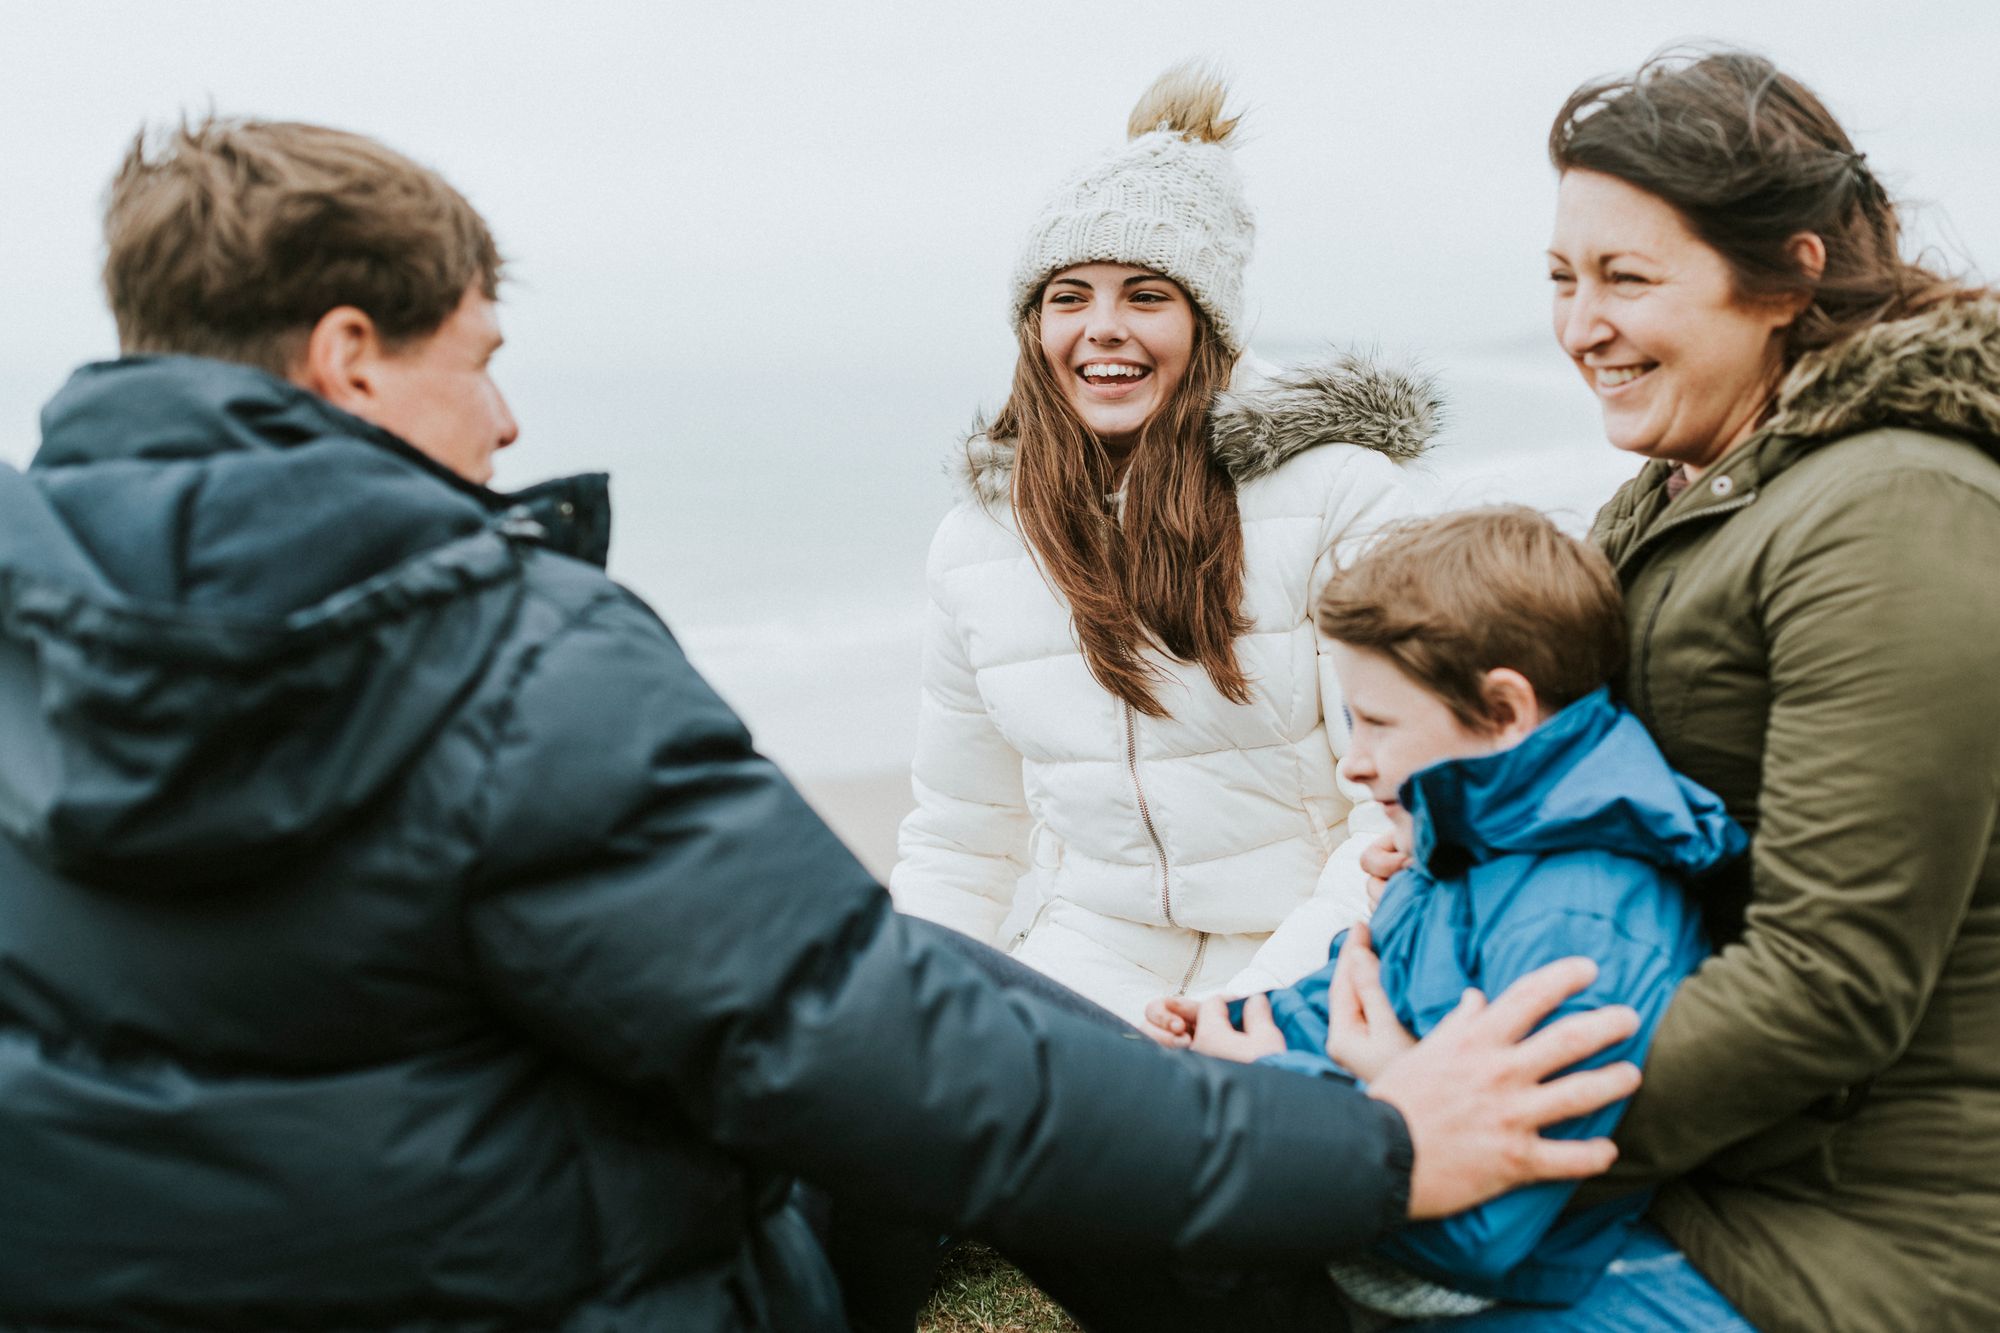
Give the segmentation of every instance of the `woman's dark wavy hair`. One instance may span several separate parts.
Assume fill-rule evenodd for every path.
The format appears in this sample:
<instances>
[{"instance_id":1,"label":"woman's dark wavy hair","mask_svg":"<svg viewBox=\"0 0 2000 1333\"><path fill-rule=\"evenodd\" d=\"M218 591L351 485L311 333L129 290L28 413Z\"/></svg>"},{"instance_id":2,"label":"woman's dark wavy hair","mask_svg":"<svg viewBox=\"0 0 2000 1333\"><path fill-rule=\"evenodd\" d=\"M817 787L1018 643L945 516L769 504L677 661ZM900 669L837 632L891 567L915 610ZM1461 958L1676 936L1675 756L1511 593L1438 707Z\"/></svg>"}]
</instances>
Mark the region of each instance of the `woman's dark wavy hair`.
<instances>
[{"instance_id":1,"label":"woman's dark wavy hair","mask_svg":"<svg viewBox=\"0 0 2000 1333\"><path fill-rule=\"evenodd\" d=\"M1898 209L1834 117L1813 92L1762 57L1735 49L1666 51L1650 59L1632 75L1593 81L1575 90L1556 117L1549 138L1549 157L1558 171L1589 170L1617 178L1670 204L1729 265L1739 298L1748 301L1808 297L1805 309L1787 332L1786 363L1880 321L1912 315L1943 302L1983 293L1902 256ZM1800 232L1816 233L1825 245L1826 265L1817 278L1800 268L1787 245Z\"/></svg>"}]
</instances>

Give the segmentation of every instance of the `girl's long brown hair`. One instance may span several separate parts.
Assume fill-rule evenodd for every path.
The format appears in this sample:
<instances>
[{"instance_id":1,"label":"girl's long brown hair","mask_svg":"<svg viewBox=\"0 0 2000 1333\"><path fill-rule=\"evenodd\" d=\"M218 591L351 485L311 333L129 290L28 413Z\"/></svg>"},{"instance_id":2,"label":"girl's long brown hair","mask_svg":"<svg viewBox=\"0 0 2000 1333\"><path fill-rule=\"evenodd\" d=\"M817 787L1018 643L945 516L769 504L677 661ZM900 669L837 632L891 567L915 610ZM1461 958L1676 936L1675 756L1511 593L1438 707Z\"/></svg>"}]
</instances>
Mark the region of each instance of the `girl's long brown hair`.
<instances>
[{"instance_id":1,"label":"girl's long brown hair","mask_svg":"<svg viewBox=\"0 0 2000 1333\"><path fill-rule=\"evenodd\" d=\"M1041 314L1037 301L1019 322L1019 355L1010 395L987 434L1014 444L1012 500L1023 534L1048 580L1067 601L1087 665L1101 686L1150 717L1169 715L1153 691L1164 675L1142 655L1152 645L1179 661L1200 665L1221 695L1239 704L1249 702L1249 682L1235 655L1234 640L1250 627L1240 608L1244 552L1234 485L1209 448L1208 411L1228 382L1232 360L1199 308L1188 370L1168 402L1144 425L1125 465L1122 524L1112 496L1119 486L1119 464L1070 407L1041 347Z\"/></svg>"}]
</instances>

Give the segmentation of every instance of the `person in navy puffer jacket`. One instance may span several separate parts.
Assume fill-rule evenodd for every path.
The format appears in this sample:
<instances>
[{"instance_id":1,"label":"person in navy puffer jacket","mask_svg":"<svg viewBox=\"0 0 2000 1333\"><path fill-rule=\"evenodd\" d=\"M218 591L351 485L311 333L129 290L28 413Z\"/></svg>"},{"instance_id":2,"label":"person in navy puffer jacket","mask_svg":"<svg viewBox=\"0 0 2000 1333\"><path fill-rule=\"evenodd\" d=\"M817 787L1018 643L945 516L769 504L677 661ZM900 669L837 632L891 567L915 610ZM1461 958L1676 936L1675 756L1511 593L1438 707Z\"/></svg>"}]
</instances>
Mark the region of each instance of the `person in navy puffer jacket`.
<instances>
[{"instance_id":1,"label":"person in navy puffer jacket","mask_svg":"<svg viewBox=\"0 0 2000 1333\"><path fill-rule=\"evenodd\" d=\"M1583 953L1598 962L1598 980L1572 1004L1627 1003L1642 1016L1638 1032L1602 1058L1640 1061L1677 985L1709 952L1686 882L1742 854L1747 841L1715 795L1672 771L1637 718L1612 702L1604 683L1619 664L1625 630L1618 584L1602 557L1530 509L1500 508L1455 514L1398 527L1326 590L1317 615L1332 640L1353 734L1343 768L1385 804L1411 863L1389 883L1370 921L1335 940L1333 961L1296 984L1230 1006L1162 999L1148 1010L1155 1038L1231 1059L1258 1060L1312 1075L1370 1080L1458 1005L1469 987L1492 993L1551 958ZM1407 1228L1378 1245L1374 1258L1334 1264L1335 1279L1362 1309L1399 1317L1468 1315L1502 1301L1562 1305L1578 1299L1626 1242L1648 1199L1638 1193L1568 1212L1572 1188L1549 1184L1521 1189L1458 1216ZM1610 1133L1624 1107L1621 1102L1552 1130L1564 1137Z\"/></svg>"}]
</instances>

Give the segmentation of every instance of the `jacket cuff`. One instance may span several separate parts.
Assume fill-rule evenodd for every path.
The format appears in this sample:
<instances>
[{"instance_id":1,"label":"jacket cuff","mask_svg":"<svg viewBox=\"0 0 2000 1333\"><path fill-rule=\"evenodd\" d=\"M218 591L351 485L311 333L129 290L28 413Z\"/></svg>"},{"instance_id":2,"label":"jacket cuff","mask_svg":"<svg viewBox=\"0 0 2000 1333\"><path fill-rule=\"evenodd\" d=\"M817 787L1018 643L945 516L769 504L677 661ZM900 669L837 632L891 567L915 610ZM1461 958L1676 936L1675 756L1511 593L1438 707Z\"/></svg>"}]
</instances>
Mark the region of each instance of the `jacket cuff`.
<instances>
[{"instance_id":1,"label":"jacket cuff","mask_svg":"<svg viewBox=\"0 0 2000 1333\"><path fill-rule=\"evenodd\" d=\"M1377 1100L1373 1103L1380 1107L1385 1118L1386 1138L1384 1158L1390 1181L1384 1204L1389 1213L1384 1223L1386 1229L1394 1229L1410 1223L1411 1176L1414 1164L1414 1147L1406 1123L1399 1110L1389 1103Z\"/></svg>"}]
</instances>

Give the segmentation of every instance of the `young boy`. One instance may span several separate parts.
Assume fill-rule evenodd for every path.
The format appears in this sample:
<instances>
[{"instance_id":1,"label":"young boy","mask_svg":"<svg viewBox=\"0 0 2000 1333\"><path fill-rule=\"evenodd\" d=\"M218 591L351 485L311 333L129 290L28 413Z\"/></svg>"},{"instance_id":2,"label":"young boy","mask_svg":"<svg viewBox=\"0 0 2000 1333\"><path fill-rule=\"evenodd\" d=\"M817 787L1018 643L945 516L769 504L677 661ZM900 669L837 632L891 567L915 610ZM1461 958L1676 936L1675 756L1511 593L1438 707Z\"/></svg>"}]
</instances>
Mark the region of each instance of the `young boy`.
<instances>
[{"instance_id":1,"label":"young boy","mask_svg":"<svg viewBox=\"0 0 2000 1333\"><path fill-rule=\"evenodd\" d=\"M1335 940L1335 961L1291 987L1248 998L1239 1011L1221 1001L1157 1000L1146 1011L1156 1040L1239 1061L1262 1060L1316 1075L1369 1080L1450 1012L1471 986L1492 994L1540 964L1578 953L1598 962L1598 980L1565 1008L1625 1003L1642 1016L1637 1034L1592 1061L1640 1060L1677 984L1707 953L1697 916L1681 885L1742 853L1747 841L1714 795L1673 772L1636 719L1611 702L1605 684L1621 662L1626 636L1619 585L1604 558L1530 509L1494 507L1415 522L1390 531L1326 589L1316 615L1333 651L1353 734L1341 771L1383 803L1410 864L1389 883L1370 922ZM1406 1228L1377 1248L1381 1262L1335 1265L1334 1276L1353 1300L1382 1314L1421 1316L1470 1313L1498 1301L1564 1304L1579 1298L1619 1248L1647 1202L1641 1194L1567 1214L1572 1185L1532 1186L1450 1219ZM1622 1102L1554 1130L1563 1138L1608 1134L1623 1110Z\"/></svg>"}]
</instances>

